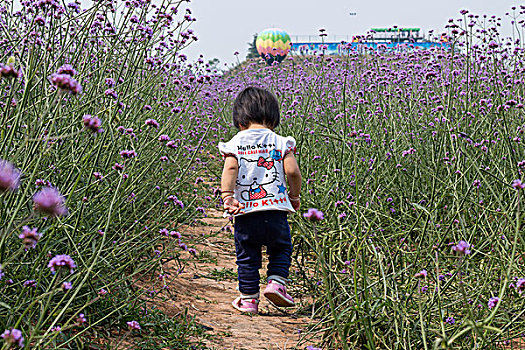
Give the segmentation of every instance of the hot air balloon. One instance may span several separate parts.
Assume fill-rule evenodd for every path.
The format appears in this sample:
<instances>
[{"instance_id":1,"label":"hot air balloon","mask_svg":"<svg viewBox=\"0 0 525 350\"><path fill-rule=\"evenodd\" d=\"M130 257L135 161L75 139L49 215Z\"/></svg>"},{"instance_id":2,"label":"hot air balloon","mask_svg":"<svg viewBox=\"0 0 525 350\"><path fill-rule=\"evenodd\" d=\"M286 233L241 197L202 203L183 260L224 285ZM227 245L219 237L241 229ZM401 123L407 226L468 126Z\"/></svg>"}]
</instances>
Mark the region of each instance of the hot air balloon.
<instances>
[{"instance_id":1,"label":"hot air balloon","mask_svg":"<svg viewBox=\"0 0 525 350\"><path fill-rule=\"evenodd\" d=\"M282 30L278 28L270 28L266 29L259 34L256 40L256 44L257 50L261 57L266 60L267 64L270 65L275 61L281 62L286 56L290 50L291 45L291 41L290 37L287 33Z\"/></svg>"}]
</instances>

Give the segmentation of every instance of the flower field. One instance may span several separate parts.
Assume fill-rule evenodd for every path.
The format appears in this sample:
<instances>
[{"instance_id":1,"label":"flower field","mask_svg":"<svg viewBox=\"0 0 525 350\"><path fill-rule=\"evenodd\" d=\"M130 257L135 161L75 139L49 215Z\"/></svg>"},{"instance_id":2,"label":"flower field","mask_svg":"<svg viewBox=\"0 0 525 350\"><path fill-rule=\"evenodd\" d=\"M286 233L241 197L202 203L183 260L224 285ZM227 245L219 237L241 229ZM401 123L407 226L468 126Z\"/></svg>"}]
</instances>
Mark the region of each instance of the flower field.
<instances>
[{"instance_id":1,"label":"flower field","mask_svg":"<svg viewBox=\"0 0 525 350\"><path fill-rule=\"evenodd\" d=\"M147 2L100 2L85 10L73 2L64 7L54 0L24 1L20 10L1 7L2 39L0 43L2 97L0 162L0 277L0 328L6 331L4 344L23 344L15 330L21 330L25 344L37 348L48 348L56 346L78 348L85 336L110 325L126 327L126 322L156 320L155 334L184 339L185 331L144 307L147 297L160 292L167 282L156 278L162 273L163 264L177 258L179 251L190 250L177 228L199 214L193 193L196 170L201 165L198 155L210 126L209 117L197 115L196 96L208 80L182 75L184 57L179 51L196 38L188 27L193 20L182 1L155 7ZM149 292L135 288L134 281L140 276L150 276L158 281Z\"/></svg>"},{"instance_id":2,"label":"flower field","mask_svg":"<svg viewBox=\"0 0 525 350\"><path fill-rule=\"evenodd\" d=\"M73 348L113 327L128 329L124 336L142 334L152 349L163 341L180 348L187 345L187 335L198 333L190 320L167 320L161 312L147 308L147 299L164 291L169 281L178 277L163 274L163 265L171 261L183 265L182 250L197 254L179 227L205 215L206 208L220 205L210 190L199 185L203 180L216 183L221 164L216 144L234 135L230 110L235 94L250 84L270 88L281 102L281 123L276 132L297 138L297 157L304 179L301 205L314 221L299 215L291 216L296 268L292 274L292 293L310 295L312 302L300 310L314 319L303 340L324 349L379 348L397 349L480 348L512 348L525 338L525 238L522 227L524 153L524 59L521 9L510 10L514 38L502 38L498 33L500 19L463 13L447 27L450 49L406 50L327 56L292 57L270 67L256 60L244 63L220 76L202 61L188 64L182 50L197 38L189 26L194 20L185 0L157 5L141 0L119 2L101 1L84 10L78 3L62 4L52 0L24 1L21 8L0 7L1 38L0 43L0 110L0 327L4 347ZM137 288L135 281L146 276L153 281L150 291Z\"/></svg>"}]
</instances>

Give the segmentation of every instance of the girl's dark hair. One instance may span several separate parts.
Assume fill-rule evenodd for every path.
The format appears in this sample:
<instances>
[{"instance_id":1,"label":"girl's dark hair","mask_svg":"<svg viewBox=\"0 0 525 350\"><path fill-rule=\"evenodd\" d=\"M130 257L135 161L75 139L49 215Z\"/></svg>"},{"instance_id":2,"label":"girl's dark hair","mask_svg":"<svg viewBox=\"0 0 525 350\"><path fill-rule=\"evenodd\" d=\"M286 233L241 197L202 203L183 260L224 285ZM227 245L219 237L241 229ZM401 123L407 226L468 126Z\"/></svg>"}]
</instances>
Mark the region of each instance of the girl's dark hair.
<instances>
[{"instance_id":1,"label":"girl's dark hair","mask_svg":"<svg viewBox=\"0 0 525 350\"><path fill-rule=\"evenodd\" d=\"M251 124L254 123L260 124L272 129L278 126L280 122L280 116L278 100L270 91L257 87L247 87L238 94L233 105L233 123L236 128L247 127Z\"/></svg>"}]
</instances>

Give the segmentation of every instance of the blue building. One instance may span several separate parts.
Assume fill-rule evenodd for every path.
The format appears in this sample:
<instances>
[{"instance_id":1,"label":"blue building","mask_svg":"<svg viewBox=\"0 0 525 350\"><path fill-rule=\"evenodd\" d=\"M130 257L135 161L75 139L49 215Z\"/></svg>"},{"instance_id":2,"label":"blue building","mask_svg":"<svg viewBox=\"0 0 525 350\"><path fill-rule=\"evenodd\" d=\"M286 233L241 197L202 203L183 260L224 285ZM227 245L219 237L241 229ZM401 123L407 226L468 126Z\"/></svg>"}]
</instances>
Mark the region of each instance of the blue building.
<instances>
[{"instance_id":1,"label":"blue building","mask_svg":"<svg viewBox=\"0 0 525 350\"><path fill-rule=\"evenodd\" d=\"M344 40L338 41L323 41L323 34L319 37L303 37L292 43L291 51L295 54L309 55L315 52L320 52L331 55L341 55L349 51L356 51L362 53L372 50L377 51L408 51L416 49L426 49L434 47L449 49L451 45L443 38L439 42L425 39L420 33L420 28L395 28L372 28L369 35L363 36L345 37L340 37Z\"/></svg>"}]
</instances>

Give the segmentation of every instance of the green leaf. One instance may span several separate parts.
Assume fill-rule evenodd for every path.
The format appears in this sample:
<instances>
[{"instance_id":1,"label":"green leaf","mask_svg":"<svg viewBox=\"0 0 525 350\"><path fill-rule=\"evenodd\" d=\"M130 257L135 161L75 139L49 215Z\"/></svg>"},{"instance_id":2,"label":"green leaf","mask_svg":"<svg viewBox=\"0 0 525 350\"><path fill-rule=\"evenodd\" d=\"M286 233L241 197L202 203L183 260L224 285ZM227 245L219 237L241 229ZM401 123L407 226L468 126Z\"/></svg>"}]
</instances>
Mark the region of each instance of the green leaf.
<instances>
[{"instance_id":1,"label":"green leaf","mask_svg":"<svg viewBox=\"0 0 525 350\"><path fill-rule=\"evenodd\" d=\"M423 211L428 215L430 215L430 212L424 207L416 203L411 203L412 205L418 209L422 210Z\"/></svg>"}]
</instances>

